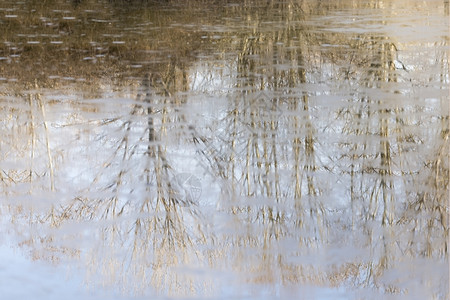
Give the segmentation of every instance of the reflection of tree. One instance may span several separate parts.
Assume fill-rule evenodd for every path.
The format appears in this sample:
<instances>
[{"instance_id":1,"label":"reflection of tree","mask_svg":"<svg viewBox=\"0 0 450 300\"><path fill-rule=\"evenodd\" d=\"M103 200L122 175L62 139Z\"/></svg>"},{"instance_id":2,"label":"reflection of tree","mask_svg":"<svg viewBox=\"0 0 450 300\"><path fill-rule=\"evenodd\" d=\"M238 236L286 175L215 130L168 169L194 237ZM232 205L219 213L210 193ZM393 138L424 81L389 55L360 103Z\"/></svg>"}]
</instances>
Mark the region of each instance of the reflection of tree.
<instances>
[{"instance_id":1,"label":"reflection of tree","mask_svg":"<svg viewBox=\"0 0 450 300\"><path fill-rule=\"evenodd\" d=\"M233 244L240 249L263 249L249 260L244 250L236 255L241 269L246 269L246 264L253 266L258 256L260 265L283 273L290 269L301 270L305 265L283 264L283 255L275 250L278 240L294 238L301 245L326 244L329 240L327 234L336 217L323 203L323 191L328 189L320 179L323 170L334 171L334 166L321 166L319 162L324 159L338 165L339 173L348 176L351 214L342 216L338 224L347 229L347 217L351 220L355 241L341 233L343 239L369 249L374 257L374 263L354 265L355 269L340 269L342 273L350 272L366 278L365 283L379 285L379 279L384 270L396 267L396 260L403 256L406 249L418 243L407 239L404 234L412 224L418 224L414 218L400 217L406 213L422 215L423 210L412 212L411 206L421 207L423 200L411 201L414 197L427 198L428 192L411 195L411 182L417 182L428 170L409 161L416 158L416 153L403 150L410 148L423 149L421 140L429 134L418 116L409 117L408 112L418 114L405 101L409 95L392 87L410 86L405 79L408 71L404 64L397 61L398 47L387 38L356 36L349 40L350 50L344 47L314 55L302 50L316 42L302 34L301 29L288 27L286 31L274 30L271 35L253 30L250 36L242 36L240 50L236 63L236 86L240 95L233 100L225 121L229 135L225 140L230 147L228 168L236 195L231 199L239 199L244 196L245 201L233 200L231 211L242 224L241 228L248 228L247 234L238 235ZM315 122L309 99L326 95L327 91L308 91L308 83L317 84L320 78L343 79L350 89L349 105L330 112L335 128L322 128L326 133L341 129L344 135L337 149L326 158L322 154L329 152L321 144L332 145L314 136L322 125ZM437 242L436 256L446 246L445 238L438 242L431 237L442 231L448 237L448 223L443 212L447 206L442 198L427 214L438 221L423 222L428 226L412 231L418 235L429 229L425 244L429 245L428 257L432 255L431 245ZM322 35L322 44L326 41L333 45L346 44L348 37L337 34ZM316 74L314 64L319 61L327 69L329 63L339 66L329 74ZM445 194L448 184L429 184L427 188ZM291 228L292 222L310 234L304 239ZM448 179L448 161L445 166L435 174L444 174L439 180ZM261 278L274 282L274 275L261 271ZM429 166L442 167L442 148L437 160ZM287 48L292 42L291 36L296 36L300 41L294 49ZM291 166L292 177L284 176L283 166ZM410 132L410 126L418 126L424 132ZM296 217L283 207L296 207ZM352 64L339 67L350 55ZM442 135L444 141L449 137L445 124ZM261 232L259 238L255 238L255 227ZM405 221L409 223L406 227L400 226ZM294 191L293 195L289 193L289 186ZM378 226L385 229L379 234ZM298 254L307 249L301 247ZM345 177L338 182L346 183Z\"/></svg>"},{"instance_id":2,"label":"reflection of tree","mask_svg":"<svg viewBox=\"0 0 450 300\"><path fill-rule=\"evenodd\" d=\"M402 86L403 79L399 73L408 71L403 67L399 71L395 65L397 47L389 41L373 38L364 43L365 39L360 39L367 47L367 54L362 56L371 58L366 62L362 61L365 72L349 81L358 80L358 85L369 88L350 100L350 106L339 110L338 117L345 120L344 132L355 141L342 143L343 148L349 151L343 155L349 159L350 168L349 172L351 183L352 223L357 233L361 227L368 233L368 245L372 251L381 253L377 263L368 265L369 278L379 285L378 278L384 270L395 267L396 261L406 253L413 257L424 255L421 244L428 244L421 241L425 236L430 246L430 238L436 246L436 254L445 247L445 240L438 242L432 238L436 233L423 234L427 230L418 224L430 217L438 220L439 226L432 226L447 237L448 225L447 220L436 215L431 217L414 199L424 194L420 187L416 194L410 191L418 188L418 182L427 177L428 168L415 163L423 142L423 138L430 138L425 125L420 121L422 110L414 111L406 101L407 97L397 90L389 90L393 86ZM374 221L387 229L382 234L374 231ZM421 232L420 237L406 234L414 223L412 232ZM433 190L445 190L449 187L439 188L435 185ZM445 204L442 200L432 211ZM423 131L410 131L411 126ZM430 252L426 256L431 257Z\"/></svg>"},{"instance_id":3,"label":"reflection of tree","mask_svg":"<svg viewBox=\"0 0 450 300\"><path fill-rule=\"evenodd\" d=\"M130 119L120 126L120 132L124 135L118 142L114 152L94 179L94 184L71 204L70 211L79 213L75 218L86 221L101 220L113 221L110 226L101 226L100 238L105 247L100 247L95 255L100 260L94 263L110 273L109 264L118 265L120 277L115 280L122 280L129 275L140 283L135 287L147 285L149 279L157 289L181 292L179 280L190 280L170 271L171 267L195 262L197 257L195 245L205 240L200 227L196 227L198 222L198 212L195 206L182 207L191 203L183 203L187 199L181 199L174 189L172 180L177 173L168 156L166 139L171 136L164 132L164 128L174 129L177 117L174 111L176 103L167 101L172 82L163 76L153 74L145 77L142 82L138 98L130 115ZM92 197L96 189L100 189L102 195L110 195L110 197ZM125 249L126 258L120 253L114 249ZM110 254L101 259L105 251ZM107 251L107 247L114 250ZM171 282L170 286L165 284Z\"/></svg>"},{"instance_id":4,"label":"reflection of tree","mask_svg":"<svg viewBox=\"0 0 450 300\"><path fill-rule=\"evenodd\" d=\"M92 140L67 154L103 151L90 162L95 175L85 189L62 194L64 201L33 215L32 219L63 228L72 221L89 225L90 234L100 240L98 248L90 247L93 268L112 275L110 280L140 289L149 283L164 293L186 293L203 290L201 281L173 268L196 265L200 268L232 269L251 282L284 284L303 283L339 285L352 281L353 285L405 292L395 281L385 283L383 274L417 258L447 259L448 229L448 115L440 111L447 103L428 108L413 88L409 66L397 67L398 44L379 35L310 31L307 12L324 15L338 2L270 1L257 8L249 4L218 9L222 15L238 16L246 21L246 28L222 33L221 39L203 37L202 47L222 50L224 62L232 70L221 78L230 83L231 91L227 93L228 106L218 120L195 122L201 114L187 109L197 99L188 82L191 54L198 45L188 47L184 29L176 28L174 36L166 39L155 33L149 40L176 47L171 58L156 63L152 75L143 76L143 71L125 71L112 80L114 87L132 93L133 100L126 105L115 103L120 109L87 129ZM64 144L54 146L51 132L59 130L48 126L47 104L41 97L30 92L25 103L3 112L2 131L11 132L0 143L5 158L5 146L19 153L30 153L32 166L24 171L11 169L0 172L3 195L13 195L15 184L32 181L30 194L37 185L50 192L62 189L57 147L66 149ZM222 224L213 226L215 215L203 215L205 208L183 199L173 186L178 171L177 144L191 152L190 156L221 189L218 200L207 194L205 202L218 203L215 213L226 216ZM154 48L144 38L135 48L117 44L104 53L132 62L155 57ZM163 19L148 8L140 15L131 7L130 12L121 17L132 26L134 18ZM272 18L267 9L278 11L284 25L274 28L263 25ZM340 246L346 245L369 252L369 259L340 251ZM23 141L13 139L23 135L21 123L31 132ZM443 66L440 85L448 84ZM377 5L376 1L366 2L357 8ZM44 234L49 245L56 237ZM99 22L97 30L111 32ZM209 78L214 79L213 68L208 68ZM95 105L95 114L100 114L101 105ZM440 64L444 66L446 55L441 55ZM20 115L18 111L27 111L27 119ZM71 109L85 104L71 103ZM93 51L100 51L99 41ZM206 284L214 288L211 278Z\"/></svg>"},{"instance_id":5,"label":"reflection of tree","mask_svg":"<svg viewBox=\"0 0 450 300\"><path fill-rule=\"evenodd\" d=\"M297 19L287 20L287 27L268 34L256 30L241 39L241 47L236 64L236 82L237 94L230 104L229 112L222 122L226 125L228 135L225 139L230 150L224 152L228 157L228 178L233 181L234 192L239 194L230 199L231 211L236 218L235 222L241 222L240 227L248 229L230 238L233 245L230 255L235 258L238 269L248 271L252 279L258 282L286 282L306 279L301 275L312 270L308 267L287 263L288 257L278 250L277 244L284 240L293 240L303 247L299 253L308 247L322 243L325 237L325 211L321 198L321 190L317 172L320 168L317 162L316 147L321 147L315 135L316 131L310 109L308 91L302 91L302 87L315 82L307 77L306 65L313 63L303 51L312 40L302 32L302 28L296 28ZM283 6L279 10L292 10L290 16L301 16L299 7ZM287 49L293 43L292 36L298 37L300 45Z\"/></svg>"}]
</instances>

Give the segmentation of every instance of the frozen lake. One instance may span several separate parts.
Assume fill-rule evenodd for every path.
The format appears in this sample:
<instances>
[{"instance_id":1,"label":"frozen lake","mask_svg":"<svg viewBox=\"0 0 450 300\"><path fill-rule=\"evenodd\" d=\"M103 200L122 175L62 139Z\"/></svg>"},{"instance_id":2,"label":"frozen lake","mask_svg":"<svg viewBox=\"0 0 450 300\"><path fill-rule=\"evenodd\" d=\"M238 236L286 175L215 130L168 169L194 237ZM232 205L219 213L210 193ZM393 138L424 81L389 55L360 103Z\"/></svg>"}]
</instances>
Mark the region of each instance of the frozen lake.
<instances>
[{"instance_id":1,"label":"frozen lake","mask_svg":"<svg viewBox=\"0 0 450 300\"><path fill-rule=\"evenodd\" d=\"M0 280L0 294L9 299L296 299L449 299L449 53L449 2L444 0L332 1L300 0L274 1L130 1L56 0L48 2L0 1Z\"/></svg>"}]
</instances>

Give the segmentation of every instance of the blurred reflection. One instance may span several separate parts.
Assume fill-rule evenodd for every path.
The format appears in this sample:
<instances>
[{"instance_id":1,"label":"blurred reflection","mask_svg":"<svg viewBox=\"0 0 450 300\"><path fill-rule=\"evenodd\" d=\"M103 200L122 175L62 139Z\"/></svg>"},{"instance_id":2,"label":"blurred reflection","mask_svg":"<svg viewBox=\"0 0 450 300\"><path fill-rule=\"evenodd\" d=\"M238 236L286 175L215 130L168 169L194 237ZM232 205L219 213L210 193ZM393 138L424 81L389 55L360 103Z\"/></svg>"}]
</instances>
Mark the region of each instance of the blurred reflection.
<instances>
[{"instance_id":1,"label":"blurred reflection","mask_svg":"<svg viewBox=\"0 0 450 300\"><path fill-rule=\"evenodd\" d=\"M376 294L412 295L419 288L426 298L448 298L448 184L449 180L448 29L429 20L446 18L442 1L410 1L341 1L335 2L299 1L277 2L204 5L195 1L184 3L72 1L73 6L59 0L57 9L33 3L4 3L15 12L1 17L4 42L0 47L1 93L0 190L3 201L0 210L19 233L22 246L30 248L34 257L57 261L67 256L78 257L90 267L89 281L121 285L126 292L144 294L218 296L225 292L240 296L252 292L253 283L266 286L268 295L276 295L282 287L309 285L366 290ZM401 26L417 22L432 32L423 36ZM416 265L433 266L433 274Z\"/></svg>"}]
</instances>

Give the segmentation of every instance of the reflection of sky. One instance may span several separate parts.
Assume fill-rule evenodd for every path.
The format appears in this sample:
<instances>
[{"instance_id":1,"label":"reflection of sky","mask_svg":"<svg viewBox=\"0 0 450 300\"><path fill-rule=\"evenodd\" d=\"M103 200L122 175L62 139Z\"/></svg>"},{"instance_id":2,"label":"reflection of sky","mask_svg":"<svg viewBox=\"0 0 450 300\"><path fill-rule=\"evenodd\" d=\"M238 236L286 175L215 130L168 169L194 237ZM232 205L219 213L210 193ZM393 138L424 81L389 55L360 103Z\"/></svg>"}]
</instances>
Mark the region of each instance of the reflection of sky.
<instances>
[{"instance_id":1,"label":"reflection of sky","mask_svg":"<svg viewBox=\"0 0 450 300\"><path fill-rule=\"evenodd\" d=\"M222 60L216 61L209 59L208 60L195 63L190 72L191 89L196 92L212 93L215 95L223 95L229 93L233 88L235 83L236 66L234 61L226 60Z\"/></svg>"},{"instance_id":2,"label":"reflection of sky","mask_svg":"<svg viewBox=\"0 0 450 300\"><path fill-rule=\"evenodd\" d=\"M14 248L8 243L0 245L0 294L2 299L12 299L58 300L62 299L71 300L115 300L140 299L137 297L128 297L121 295L119 290L112 291L112 288L104 289L97 286L85 287L85 274L83 268L73 262L67 261L56 265L52 265L42 261L33 261L28 258L26 254L22 253L23 249Z\"/></svg>"}]
</instances>

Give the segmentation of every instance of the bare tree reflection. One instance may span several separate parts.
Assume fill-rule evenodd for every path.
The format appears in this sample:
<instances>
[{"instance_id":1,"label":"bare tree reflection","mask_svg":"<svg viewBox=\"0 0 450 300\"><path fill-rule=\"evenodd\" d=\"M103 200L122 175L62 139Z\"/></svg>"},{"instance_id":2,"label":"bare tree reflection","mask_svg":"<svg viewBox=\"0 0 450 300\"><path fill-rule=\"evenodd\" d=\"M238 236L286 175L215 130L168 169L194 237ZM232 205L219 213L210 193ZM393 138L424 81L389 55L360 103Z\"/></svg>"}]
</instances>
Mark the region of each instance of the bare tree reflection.
<instances>
[{"instance_id":1,"label":"bare tree reflection","mask_svg":"<svg viewBox=\"0 0 450 300\"><path fill-rule=\"evenodd\" d=\"M84 23L62 18L58 25L32 16L28 24L46 23L45 33L59 29L58 38L69 45L64 51L54 44L24 44L18 31L32 28L16 20L3 21L11 29L4 34L9 41L0 47L0 55L23 66L59 53L64 70L49 70L58 76L76 74L63 80L24 73L20 83L8 83L1 93L0 188L13 222L46 226L42 231L23 237L23 244L42 250L34 257L88 256L93 281L99 271L107 282L141 293L154 289L165 295L219 294L227 283L211 278L209 271L236 275L242 285L257 283L274 288L302 284L359 288L395 294L413 293L395 272L419 261L448 261L448 210L449 152L448 101L442 94L448 84L448 51L439 48L423 55L437 64L429 79L417 73L422 63L410 52L411 62L400 61L401 49L411 46L379 32L337 32L325 28L339 8L357 14L361 9L381 11L380 1L290 1L244 2L239 5L213 5L209 8L223 18L225 25L203 15L200 3L175 4L174 15L167 9L155 10L152 2L142 8L116 1L96 18ZM202 170L202 185L210 185L199 201L180 190L179 175L194 166ZM435 298L449 295L441 278L436 285L413 269L411 282L423 282L436 289ZM102 22L116 17L131 34L118 37L119 26ZM220 107L211 118L206 109L219 93ZM8 78L18 77L19 69L0 66ZM86 6L92 1L81 1L75 8L82 17ZM202 24L192 28L177 24L192 23L193 14ZM77 41L67 37L74 32L88 32ZM87 243L68 247L65 238ZM431 100L422 95L421 88L434 94ZM370 20L377 26L386 21ZM422 44L416 49L433 48ZM439 46L448 46L444 39Z\"/></svg>"}]
</instances>

